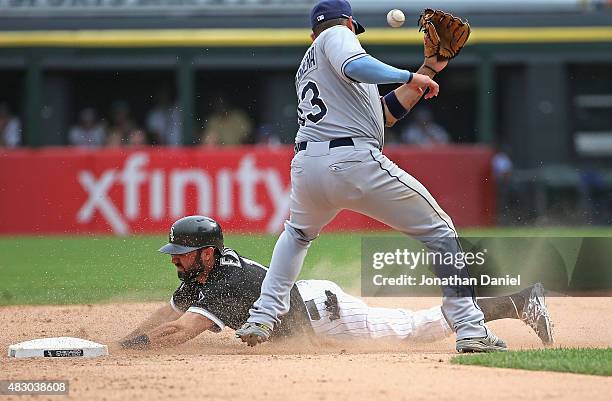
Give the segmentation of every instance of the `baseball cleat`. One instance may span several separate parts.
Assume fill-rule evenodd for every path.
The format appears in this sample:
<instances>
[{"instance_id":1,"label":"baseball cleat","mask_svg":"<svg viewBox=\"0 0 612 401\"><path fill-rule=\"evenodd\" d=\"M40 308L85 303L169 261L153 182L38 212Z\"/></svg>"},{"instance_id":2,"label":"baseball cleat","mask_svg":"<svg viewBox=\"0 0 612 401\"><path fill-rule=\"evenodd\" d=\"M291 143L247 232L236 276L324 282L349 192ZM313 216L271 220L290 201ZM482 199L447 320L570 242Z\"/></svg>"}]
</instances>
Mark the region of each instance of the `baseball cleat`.
<instances>
[{"instance_id":1,"label":"baseball cleat","mask_svg":"<svg viewBox=\"0 0 612 401\"><path fill-rule=\"evenodd\" d=\"M504 341L500 339L492 333L490 332L486 337L461 339L456 341L456 350L460 353L479 353L503 351L507 351L507 347Z\"/></svg>"},{"instance_id":2,"label":"baseball cleat","mask_svg":"<svg viewBox=\"0 0 612 401\"><path fill-rule=\"evenodd\" d=\"M243 324L240 329L236 330L235 334L236 338L240 338L242 342L246 342L248 346L254 347L256 345L268 341L271 335L271 329L266 326L262 324L256 323L248 323Z\"/></svg>"},{"instance_id":3,"label":"baseball cleat","mask_svg":"<svg viewBox=\"0 0 612 401\"><path fill-rule=\"evenodd\" d=\"M553 324L549 313L545 303L544 286L540 283L536 283L535 285L524 290L525 302L519 317L526 324L532 328L541 340L544 345L551 345L554 343L553 332Z\"/></svg>"}]
</instances>

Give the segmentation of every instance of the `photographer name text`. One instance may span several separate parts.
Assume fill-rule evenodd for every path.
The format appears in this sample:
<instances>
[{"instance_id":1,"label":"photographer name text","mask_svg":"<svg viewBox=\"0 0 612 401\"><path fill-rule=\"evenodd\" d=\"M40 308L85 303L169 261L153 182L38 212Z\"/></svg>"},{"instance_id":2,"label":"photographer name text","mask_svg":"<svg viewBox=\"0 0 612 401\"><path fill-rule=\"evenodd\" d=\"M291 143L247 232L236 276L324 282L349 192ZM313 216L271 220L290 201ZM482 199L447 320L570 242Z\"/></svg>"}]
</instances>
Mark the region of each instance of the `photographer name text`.
<instances>
[{"instance_id":1,"label":"photographer name text","mask_svg":"<svg viewBox=\"0 0 612 401\"><path fill-rule=\"evenodd\" d=\"M374 275L372 281L375 286L455 286L459 285L466 286L521 286L521 278L520 274L515 276L510 275L506 275L502 277L497 277L483 274L478 277L461 277L457 276L441 277L433 277L425 275L413 276L406 274L394 277L386 277L382 275Z\"/></svg>"}]
</instances>

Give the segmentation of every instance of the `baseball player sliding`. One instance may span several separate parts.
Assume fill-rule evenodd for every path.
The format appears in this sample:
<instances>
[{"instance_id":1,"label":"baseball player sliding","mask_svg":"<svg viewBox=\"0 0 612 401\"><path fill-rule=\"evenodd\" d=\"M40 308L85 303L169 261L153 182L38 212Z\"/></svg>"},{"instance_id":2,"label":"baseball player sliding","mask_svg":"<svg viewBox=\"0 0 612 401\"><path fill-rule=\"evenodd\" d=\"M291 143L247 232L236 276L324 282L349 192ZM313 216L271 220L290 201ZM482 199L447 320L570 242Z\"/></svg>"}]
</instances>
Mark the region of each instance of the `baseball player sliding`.
<instances>
[{"instance_id":1,"label":"baseball player sliding","mask_svg":"<svg viewBox=\"0 0 612 401\"><path fill-rule=\"evenodd\" d=\"M427 100L437 95L440 87L431 79L446 67L450 58L457 54L469 35L469 25L447 14L426 10L419 22L425 34L425 57L423 65L414 73L387 65L367 54L356 37L366 29L353 18L350 4L344 0L324 0L315 5L311 12L312 42L299 67L295 79L298 101L298 120L300 124L296 137L295 154L291 164L291 188L290 217L275 246L268 273L263 281L261 295L252 307L247 323L236 332L237 337L252 346L269 339L284 315L290 310L290 293L301 269L310 244L327 224L343 209L349 209L369 216L421 241L432 252L455 253L462 252L453 222L421 183L396 165L383 154L384 128L404 117L423 95ZM484 352L506 349L506 344L486 327L484 313L476 302L473 288L462 286L443 286L442 309L456 335L456 349L460 352ZM468 270L442 264L434 267L438 277L468 277ZM384 97L380 97L377 84L402 84Z\"/></svg>"},{"instance_id":2,"label":"baseball player sliding","mask_svg":"<svg viewBox=\"0 0 612 401\"><path fill-rule=\"evenodd\" d=\"M171 297L169 304L161 308L121 341L121 347L136 349L176 345L187 341L208 330L216 332L226 327L237 329L247 321L250 307L259 296L268 268L241 256L234 250L224 247L222 229L215 220L202 216L189 216L176 221L170 229L169 243L161 248L160 252L170 254L172 262L176 267L181 284ZM271 335L271 339L296 335L326 336L341 340L358 339L378 339L428 342L438 340L450 335L452 331L439 306L413 312L406 309L370 308L361 300L347 294L334 282L322 280L301 280L290 287L291 306ZM532 327L545 344L553 343L550 319L545 304L542 285L537 284L521 292L504 297L481 299L481 306L486 321L507 318L520 319Z\"/></svg>"}]
</instances>

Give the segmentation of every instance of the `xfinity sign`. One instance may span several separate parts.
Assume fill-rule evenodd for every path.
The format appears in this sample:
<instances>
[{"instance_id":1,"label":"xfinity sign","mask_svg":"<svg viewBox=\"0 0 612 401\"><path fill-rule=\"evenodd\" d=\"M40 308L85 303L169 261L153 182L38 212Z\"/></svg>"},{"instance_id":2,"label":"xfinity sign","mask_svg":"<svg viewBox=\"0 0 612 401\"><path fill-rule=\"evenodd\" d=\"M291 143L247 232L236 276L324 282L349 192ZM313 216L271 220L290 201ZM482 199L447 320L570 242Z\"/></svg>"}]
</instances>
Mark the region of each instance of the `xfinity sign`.
<instances>
[{"instance_id":1,"label":"xfinity sign","mask_svg":"<svg viewBox=\"0 0 612 401\"><path fill-rule=\"evenodd\" d=\"M82 224L91 222L98 212L117 235L125 235L130 233L130 223L146 217L157 221L167 218L177 219L187 214L186 205L186 193L188 188L195 188L196 196L196 214L213 215L221 220L230 219L237 213L249 220L261 220L269 216L265 224L268 232L278 231L289 212L290 187L285 187L278 171L272 168L259 168L253 155L246 154L240 160L236 169L224 168L219 170L213 175L201 168L177 168L167 169L149 168L149 157L146 153L136 152L127 157L122 168L113 168L105 170L97 176L90 170L79 171L76 178L81 187L87 193L87 198L76 214L77 221ZM272 206L271 211L257 200L257 185L263 186ZM109 194L116 187L120 188L123 198L122 209L115 203ZM147 210L143 210L143 192L149 201ZM235 211L234 198L239 208ZM143 187L149 191L142 191Z\"/></svg>"}]
</instances>

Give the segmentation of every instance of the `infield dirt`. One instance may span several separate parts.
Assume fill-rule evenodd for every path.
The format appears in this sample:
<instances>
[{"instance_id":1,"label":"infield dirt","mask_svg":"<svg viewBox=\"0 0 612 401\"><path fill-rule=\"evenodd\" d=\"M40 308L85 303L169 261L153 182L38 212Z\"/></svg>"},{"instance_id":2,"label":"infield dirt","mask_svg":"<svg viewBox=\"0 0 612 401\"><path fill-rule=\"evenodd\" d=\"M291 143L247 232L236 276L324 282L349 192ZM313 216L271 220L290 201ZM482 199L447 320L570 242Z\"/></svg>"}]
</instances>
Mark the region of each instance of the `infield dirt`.
<instances>
[{"instance_id":1,"label":"infield dirt","mask_svg":"<svg viewBox=\"0 0 612 401\"><path fill-rule=\"evenodd\" d=\"M0 379L61 379L70 381L70 396L0 396L1 400L49 399L54 400L292 400L411 400L529 400L609 400L612 389L612 378L560 373L526 371L452 365L448 361L454 354L454 338L432 344L379 343L312 343L307 340L262 345L252 349L242 345L228 328L219 334L205 333L184 345L169 349L140 352L118 350L113 344L161 304L157 303L114 303L110 304L62 306L13 306L0 308L0 345L3 350L0 359ZM548 298L548 304L555 323L556 347L612 347L612 298ZM108 344L110 349L109 357L93 359L11 359L6 354L9 345L30 339L55 336L74 336ZM518 320L504 320L490 323L490 327L515 350L541 347L540 341L530 329ZM378 298L366 300L370 305L414 309L436 305L438 298Z\"/></svg>"}]
</instances>

